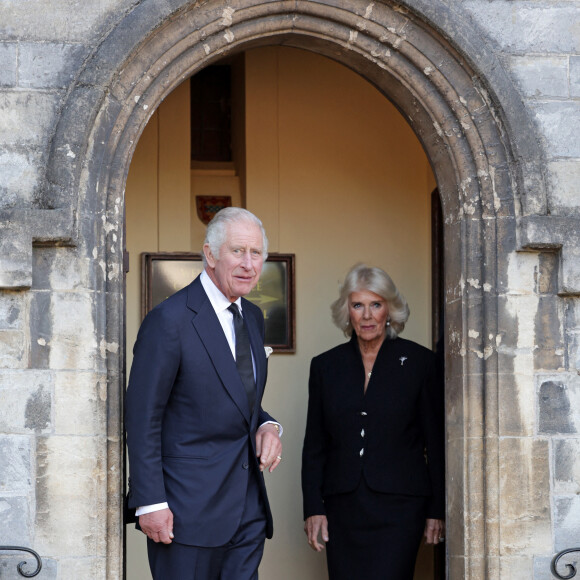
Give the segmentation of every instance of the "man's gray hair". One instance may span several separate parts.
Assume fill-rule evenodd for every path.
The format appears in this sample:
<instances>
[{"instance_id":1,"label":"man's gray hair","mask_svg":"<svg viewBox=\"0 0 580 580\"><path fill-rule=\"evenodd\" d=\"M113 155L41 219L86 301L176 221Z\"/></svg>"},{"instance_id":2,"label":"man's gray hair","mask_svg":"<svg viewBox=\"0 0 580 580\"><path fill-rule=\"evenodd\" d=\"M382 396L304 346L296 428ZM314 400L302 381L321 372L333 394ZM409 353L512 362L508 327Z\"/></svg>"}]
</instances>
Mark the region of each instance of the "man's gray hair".
<instances>
[{"instance_id":1,"label":"man's gray hair","mask_svg":"<svg viewBox=\"0 0 580 580\"><path fill-rule=\"evenodd\" d=\"M350 337L353 331L349 313L349 299L351 292L370 291L380 296L386 301L389 311L389 317L390 325L386 327L386 339L394 339L402 332L409 317L410 310L406 300L400 293L389 275L381 269L376 267L369 267L364 264L356 264L348 273L343 284L340 289L339 297L331 306L333 322L343 331L346 336Z\"/></svg>"},{"instance_id":2,"label":"man's gray hair","mask_svg":"<svg viewBox=\"0 0 580 580\"><path fill-rule=\"evenodd\" d=\"M262 248L264 261L267 259L268 241L265 230L260 220L252 213L244 208L236 207L228 207L218 211L209 223L207 227L204 245L208 244L211 251L215 259L219 259L221 246L227 241L228 227L232 224L246 221L245 222L257 225L260 229L262 234ZM204 267L206 264L205 254L202 252Z\"/></svg>"}]
</instances>

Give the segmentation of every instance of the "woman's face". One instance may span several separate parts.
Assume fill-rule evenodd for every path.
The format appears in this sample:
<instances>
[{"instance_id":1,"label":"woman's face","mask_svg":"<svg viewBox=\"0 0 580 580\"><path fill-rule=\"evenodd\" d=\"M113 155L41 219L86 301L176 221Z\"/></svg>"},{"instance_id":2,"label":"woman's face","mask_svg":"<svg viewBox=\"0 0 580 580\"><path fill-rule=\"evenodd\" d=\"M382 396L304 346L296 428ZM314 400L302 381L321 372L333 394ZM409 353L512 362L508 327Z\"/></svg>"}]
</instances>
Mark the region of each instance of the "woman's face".
<instances>
[{"instance_id":1,"label":"woman's face","mask_svg":"<svg viewBox=\"0 0 580 580\"><path fill-rule=\"evenodd\" d=\"M363 290L350 293L349 299L349 312L351 325L360 340L371 341L380 338L384 338L386 329L386 324L389 314L388 306L385 300L380 296L368 290Z\"/></svg>"}]
</instances>

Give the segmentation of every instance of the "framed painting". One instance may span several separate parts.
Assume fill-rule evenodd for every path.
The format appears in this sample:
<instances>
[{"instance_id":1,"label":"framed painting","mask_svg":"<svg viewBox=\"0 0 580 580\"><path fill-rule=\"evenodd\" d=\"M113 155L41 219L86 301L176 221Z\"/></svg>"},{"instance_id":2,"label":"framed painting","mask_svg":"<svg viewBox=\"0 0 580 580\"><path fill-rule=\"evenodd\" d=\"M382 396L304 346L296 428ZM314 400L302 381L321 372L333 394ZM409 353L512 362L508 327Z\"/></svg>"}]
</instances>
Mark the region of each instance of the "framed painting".
<instances>
[{"instance_id":1,"label":"framed painting","mask_svg":"<svg viewBox=\"0 0 580 580\"><path fill-rule=\"evenodd\" d=\"M265 322L265 344L273 348L275 352L295 353L295 309L294 254L270 254L264 265L259 282L246 298L262 309ZM146 315L149 311L168 297L187 285L203 271L202 257L200 253L164 252L162 253L145 253L141 254L142 264L142 318Z\"/></svg>"}]
</instances>

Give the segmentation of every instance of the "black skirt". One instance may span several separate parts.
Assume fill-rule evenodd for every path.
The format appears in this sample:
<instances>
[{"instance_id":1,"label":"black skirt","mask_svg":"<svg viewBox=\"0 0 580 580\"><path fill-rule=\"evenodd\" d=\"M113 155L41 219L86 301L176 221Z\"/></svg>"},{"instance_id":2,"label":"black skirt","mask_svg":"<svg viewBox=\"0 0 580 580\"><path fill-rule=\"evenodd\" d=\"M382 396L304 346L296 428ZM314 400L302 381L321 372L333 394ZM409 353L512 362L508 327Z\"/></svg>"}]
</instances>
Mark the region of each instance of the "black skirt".
<instances>
[{"instance_id":1,"label":"black skirt","mask_svg":"<svg viewBox=\"0 0 580 580\"><path fill-rule=\"evenodd\" d=\"M325 498L325 503L328 521L329 541L326 546L329 575L330 580L412 580L417 554L424 531L426 520L427 497L378 493L369 488L363 477L357 489L351 493L333 495Z\"/></svg>"}]
</instances>

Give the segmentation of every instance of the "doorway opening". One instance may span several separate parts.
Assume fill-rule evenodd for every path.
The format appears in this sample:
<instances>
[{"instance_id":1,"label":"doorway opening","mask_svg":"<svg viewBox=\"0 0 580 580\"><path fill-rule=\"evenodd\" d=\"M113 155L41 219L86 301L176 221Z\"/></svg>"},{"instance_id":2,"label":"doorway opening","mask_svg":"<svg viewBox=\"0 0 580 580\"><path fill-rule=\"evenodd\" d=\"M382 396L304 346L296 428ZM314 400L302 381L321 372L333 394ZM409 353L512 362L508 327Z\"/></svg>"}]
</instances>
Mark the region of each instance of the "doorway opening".
<instances>
[{"instance_id":1,"label":"doorway opening","mask_svg":"<svg viewBox=\"0 0 580 580\"><path fill-rule=\"evenodd\" d=\"M203 162L189 155L188 107L191 100L191 83L187 80L167 96L143 132L128 175L125 197L128 248L132 264L127 280L127 346L130 353L141 315L142 278L139 267L141 252L199 251L206 231L196 212L195 198L199 195L230 195L234 205L244 205L264 221L272 251L296 254L297 353L271 356L265 406L284 424L285 463L267 481L276 526L275 538L267 543L261 573L265 577L316 579L326 576L325 556L313 553L303 539L298 475L306 414L309 359L344 340L342 333L331 324L330 303L336 298L338 283L354 263L362 261L386 269L408 300L412 313L403 336L431 346L431 193L436 182L423 148L404 118L384 96L361 76L324 56L296 48L272 46L252 49L228 60L236 72L232 89L231 117L244 120L235 125L232 142L242 141L243 147L235 146L232 160ZM140 533L128 529L127 579L149 578L143 538ZM425 548L418 559L416 580L438 580L433 548Z\"/></svg>"}]
</instances>

